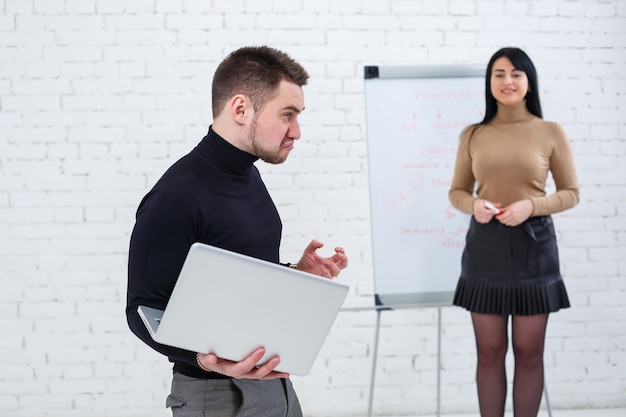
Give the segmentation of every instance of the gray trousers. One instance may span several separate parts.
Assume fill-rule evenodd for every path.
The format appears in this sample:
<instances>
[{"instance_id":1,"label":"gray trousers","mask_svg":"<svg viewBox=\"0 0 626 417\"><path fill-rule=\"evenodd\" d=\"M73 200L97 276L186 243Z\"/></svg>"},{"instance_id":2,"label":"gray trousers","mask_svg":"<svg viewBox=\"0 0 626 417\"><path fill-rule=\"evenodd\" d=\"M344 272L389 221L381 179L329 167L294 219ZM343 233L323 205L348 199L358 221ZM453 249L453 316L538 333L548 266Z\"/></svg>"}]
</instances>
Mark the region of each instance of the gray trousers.
<instances>
[{"instance_id":1,"label":"gray trousers","mask_svg":"<svg viewBox=\"0 0 626 417\"><path fill-rule=\"evenodd\" d=\"M289 379L276 379L264 381L250 380L220 379L201 379L189 377L174 371L171 392L166 401L166 406L171 409L174 417L302 417L302 413L297 396Z\"/></svg>"}]
</instances>

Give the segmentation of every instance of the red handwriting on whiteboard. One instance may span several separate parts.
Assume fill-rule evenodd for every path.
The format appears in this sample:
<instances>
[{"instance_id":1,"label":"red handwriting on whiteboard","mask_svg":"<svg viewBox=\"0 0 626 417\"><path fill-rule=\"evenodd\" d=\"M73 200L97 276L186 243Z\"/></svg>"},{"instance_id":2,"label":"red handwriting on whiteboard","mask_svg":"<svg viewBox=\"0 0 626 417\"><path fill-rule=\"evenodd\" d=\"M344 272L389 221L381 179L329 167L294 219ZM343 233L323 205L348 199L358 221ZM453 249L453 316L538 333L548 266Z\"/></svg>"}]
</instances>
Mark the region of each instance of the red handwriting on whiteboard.
<instances>
[{"instance_id":1,"label":"red handwriting on whiteboard","mask_svg":"<svg viewBox=\"0 0 626 417\"><path fill-rule=\"evenodd\" d=\"M464 248L465 246L465 242L456 240L446 240L441 242L440 246L442 247L454 249L455 248Z\"/></svg>"},{"instance_id":2,"label":"red handwriting on whiteboard","mask_svg":"<svg viewBox=\"0 0 626 417\"><path fill-rule=\"evenodd\" d=\"M461 129L467 126L472 123L465 121L455 121L447 122L441 121L437 121L432 123L432 127L435 129Z\"/></svg>"},{"instance_id":3,"label":"red handwriting on whiteboard","mask_svg":"<svg viewBox=\"0 0 626 417\"><path fill-rule=\"evenodd\" d=\"M449 188L451 184L451 182L449 179L445 179L431 178L430 183L432 187L438 187Z\"/></svg>"},{"instance_id":4,"label":"red handwriting on whiteboard","mask_svg":"<svg viewBox=\"0 0 626 417\"><path fill-rule=\"evenodd\" d=\"M419 200L421 196L423 188L423 179L421 174L415 173L403 173L396 176L389 181L383 195L383 205L387 211L395 213L409 209L415 205Z\"/></svg>"},{"instance_id":5,"label":"red handwriting on whiteboard","mask_svg":"<svg viewBox=\"0 0 626 417\"><path fill-rule=\"evenodd\" d=\"M429 236L437 239L439 247L448 248L462 248L466 245L463 239L465 233L467 232L467 228L461 227L458 228L454 231L449 231L444 228L416 227L405 226L399 228L398 233L404 236L418 235L421 236Z\"/></svg>"},{"instance_id":6,"label":"red handwriting on whiteboard","mask_svg":"<svg viewBox=\"0 0 626 417\"><path fill-rule=\"evenodd\" d=\"M411 113L411 118L412 120L408 122L402 122L400 127L400 131L404 133L409 132L411 132L417 130L418 125L416 121L419 117L422 110L421 106L419 109L417 109Z\"/></svg>"},{"instance_id":7,"label":"red handwriting on whiteboard","mask_svg":"<svg viewBox=\"0 0 626 417\"><path fill-rule=\"evenodd\" d=\"M412 162L409 162L405 163L400 163L396 165L397 170L410 169L431 169L440 168L440 163L438 162L418 162L416 163Z\"/></svg>"},{"instance_id":8,"label":"red handwriting on whiteboard","mask_svg":"<svg viewBox=\"0 0 626 417\"><path fill-rule=\"evenodd\" d=\"M399 233L402 235L445 235L445 230L442 228L414 227L416 228L408 227L401 227Z\"/></svg>"},{"instance_id":9,"label":"red handwriting on whiteboard","mask_svg":"<svg viewBox=\"0 0 626 417\"><path fill-rule=\"evenodd\" d=\"M411 122L409 123L403 122L400 127L400 132L406 133L407 132L411 132L417 130L417 125L415 122Z\"/></svg>"},{"instance_id":10,"label":"red handwriting on whiteboard","mask_svg":"<svg viewBox=\"0 0 626 417\"><path fill-rule=\"evenodd\" d=\"M451 157L456 155L456 147L448 145L444 145L442 146L427 146L422 148L421 153L428 158L437 157Z\"/></svg>"},{"instance_id":11,"label":"red handwriting on whiteboard","mask_svg":"<svg viewBox=\"0 0 626 417\"><path fill-rule=\"evenodd\" d=\"M458 216L454 208L450 205L449 204L445 210L445 215L446 219L452 219Z\"/></svg>"}]
</instances>

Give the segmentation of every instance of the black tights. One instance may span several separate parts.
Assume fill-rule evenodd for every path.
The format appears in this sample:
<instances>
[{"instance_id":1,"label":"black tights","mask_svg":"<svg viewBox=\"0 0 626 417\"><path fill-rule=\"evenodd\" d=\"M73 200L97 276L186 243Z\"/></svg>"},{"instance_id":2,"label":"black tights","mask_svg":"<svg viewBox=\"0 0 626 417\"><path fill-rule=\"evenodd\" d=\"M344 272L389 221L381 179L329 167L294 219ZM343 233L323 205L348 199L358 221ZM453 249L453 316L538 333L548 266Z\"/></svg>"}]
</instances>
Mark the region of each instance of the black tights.
<instances>
[{"instance_id":1,"label":"black tights","mask_svg":"<svg viewBox=\"0 0 626 417\"><path fill-rule=\"evenodd\" d=\"M513 403L514 417L536 417L539 409L543 388L544 375L543 362L545 336L548 314L527 316L512 316L512 342L515 361L515 371L513 383ZM503 417L507 392L507 383L505 367L505 357L508 347L508 337L507 333L508 317L503 316L472 313L472 319L476 340L478 360L476 377L481 417Z\"/></svg>"}]
</instances>

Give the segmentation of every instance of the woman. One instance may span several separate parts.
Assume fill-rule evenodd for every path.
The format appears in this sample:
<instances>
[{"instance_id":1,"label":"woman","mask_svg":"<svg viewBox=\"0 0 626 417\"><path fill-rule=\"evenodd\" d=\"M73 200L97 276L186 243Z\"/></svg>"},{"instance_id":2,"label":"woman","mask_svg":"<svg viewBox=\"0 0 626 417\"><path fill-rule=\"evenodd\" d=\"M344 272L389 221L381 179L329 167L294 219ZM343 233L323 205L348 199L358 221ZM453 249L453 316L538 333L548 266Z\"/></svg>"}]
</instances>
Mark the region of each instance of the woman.
<instances>
[{"instance_id":1,"label":"woman","mask_svg":"<svg viewBox=\"0 0 626 417\"><path fill-rule=\"evenodd\" d=\"M559 124L542 120L536 69L527 54L518 48L503 48L496 52L489 61L486 74L486 109L483 121L464 129L461 136L449 198L454 208L472 215L462 258L462 268L453 303L470 311L476 340L478 358L477 369L477 385L481 417L503 417L507 390L505 357L508 346L508 317L511 316L511 331L515 365L513 389L514 417L536 417L540 404L544 380L543 359L546 326L549 314L570 306L566 290L560 273L557 245L551 214L574 207L579 202L579 191L572 153L567 137ZM547 195L545 186L549 170L553 177L557 192Z\"/></svg>"}]
</instances>

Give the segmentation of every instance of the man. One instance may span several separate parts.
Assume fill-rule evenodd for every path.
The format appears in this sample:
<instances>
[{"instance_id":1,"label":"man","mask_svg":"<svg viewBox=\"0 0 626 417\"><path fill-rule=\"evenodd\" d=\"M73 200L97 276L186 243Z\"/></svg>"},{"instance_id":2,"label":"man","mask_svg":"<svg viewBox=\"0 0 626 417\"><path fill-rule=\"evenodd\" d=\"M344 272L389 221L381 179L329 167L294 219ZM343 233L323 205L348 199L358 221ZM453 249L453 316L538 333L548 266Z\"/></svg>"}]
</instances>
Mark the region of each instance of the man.
<instances>
[{"instance_id":1,"label":"man","mask_svg":"<svg viewBox=\"0 0 626 417\"><path fill-rule=\"evenodd\" d=\"M191 244L198 241L278 264L282 225L279 215L254 163L259 159L275 164L284 162L300 136L298 116L304 109L303 85L308 81L308 74L300 65L283 52L264 46L241 48L231 53L218 67L214 75L212 90L213 123L208 133L191 152L172 165L140 203L130 243L128 276L127 317L130 328L139 338L173 362L172 391L166 402L175 416L299 417L302 413L288 375L274 370L281 360L275 357L263 364L256 365L265 352L262 347L240 362L231 362L206 352L193 352L154 343L136 311L139 304L164 310ZM324 258L316 253L323 243L312 239L297 264L288 266L329 278L336 277L348 262L343 248L336 248L332 257ZM268 303L272 291L268 287ZM211 302L211 294L207 294L207 302ZM212 321L220 317L206 317Z\"/></svg>"}]
</instances>

